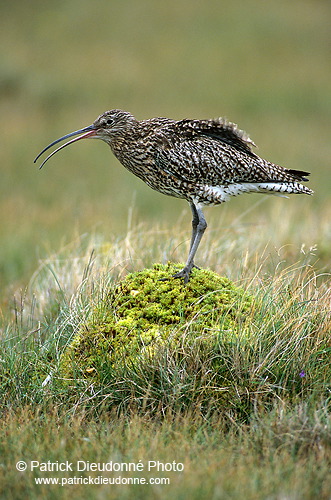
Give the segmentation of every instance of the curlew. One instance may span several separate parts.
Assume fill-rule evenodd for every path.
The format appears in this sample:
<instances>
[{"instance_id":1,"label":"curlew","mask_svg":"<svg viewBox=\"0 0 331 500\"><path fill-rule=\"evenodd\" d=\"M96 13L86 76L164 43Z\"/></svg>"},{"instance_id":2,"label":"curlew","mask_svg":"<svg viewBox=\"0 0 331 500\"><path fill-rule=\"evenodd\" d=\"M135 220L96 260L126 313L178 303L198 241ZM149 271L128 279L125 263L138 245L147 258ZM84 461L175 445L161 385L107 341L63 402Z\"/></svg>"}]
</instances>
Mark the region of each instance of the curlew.
<instances>
[{"instance_id":1,"label":"curlew","mask_svg":"<svg viewBox=\"0 0 331 500\"><path fill-rule=\"evenodd\" d=\"M207 225L202 209L205 206L222 204L232 197L245 193L283 194L313 194L312 190L301 183L307 180L308 172L284 168L259 157L251 148L255 145L248 135L234 124L222 118L202 120L192 119L174 120L160 117L139 121L129 112L116 109L101 114L91 125L61 137L50 144L35 158L35 162L48 149L66 139L73 138L53 151L41 164L40 168L57 152L76 141L87 138L97 138L106 142L122 165L153 189L164 194L187 200L190 205L193 217L192 222L192 233L188 258L183 269L174 275L175 278L183 278L185 283L189 280L191 269L195 267L194 258Z\"/></svg>"}]
</instances>

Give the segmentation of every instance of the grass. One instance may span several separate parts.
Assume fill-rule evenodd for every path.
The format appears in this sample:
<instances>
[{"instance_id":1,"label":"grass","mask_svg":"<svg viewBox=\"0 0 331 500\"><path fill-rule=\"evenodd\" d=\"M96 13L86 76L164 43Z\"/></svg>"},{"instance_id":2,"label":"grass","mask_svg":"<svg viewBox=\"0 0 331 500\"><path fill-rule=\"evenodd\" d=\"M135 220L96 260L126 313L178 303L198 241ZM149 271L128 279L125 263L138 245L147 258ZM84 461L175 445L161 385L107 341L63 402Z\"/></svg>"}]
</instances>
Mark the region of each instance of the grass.
<instances>
[{"instance_id":1,"label":"grass","mask_svg":"<svg viewBox=\"0 0 331 500\"><path fill-rule=\"evenodd\" d=\"M298 252L300 260L286 267L281 264L270 275L270 262L263 258L256 262L257 273L251 264L241 269L240 285L255 296L259 306L251 310L249 341L239 333L229 344L220 337L206 344L204 340L209 330L202 325L181 325L181 343L166 342L151 356L143 356L140 363L109 363L99 360L97 380L89 374L63 375L60 369L62 356L79 330L88 322L119 280L139 266L131 256L132 248L141 256L149 239L157 240L162 248L168 233L146 231L143 239L141 231L128 233L126 241L103 242L94 238L84 242L79 240L41 264L24 295L15 299L13 320L4 332L1 352L2 432L5 436L2 440L4 498L19 498L22 490L35 497L87 498L97 491L101 498L127 498L184 497L237 498L244 487L246 498L328 498L330 485L328 472L331 459L330 422L330 291L328 274L317 275L310 262L315 257ZM19 459L57 462L135 462L142 461L146 467L144 477L170 478L170 485L146 486L121 485L116 488L76 485L74 492L66 486L59 490L53 486L34 484L34 477L86 477L87 472L61 474L36 470L18 474L14 466ZM166 463L184 463L184 472L147 471L148 460ZM210 261L216 268L229 258L233 250L230 244L227 250ZM246 254L246 261L252 264L258 255ZM102 476L119 477L103 471Z\"/></svg>"},{"instance_id":2,"label":"grass","mask_svg":"<svg viewBox=\"0 0 331 500\"><path fill-rule=\"evenodd\" d=\"M226 432L221 421L212 417L207 420L195 415L178 416L169 414L159 424L147 417L134 416L125 420L114 415L103 415L97 423L86 420L83 413L67 418L61 417L55 410L42 417L28 408L19 414L7 414L0 430L2 440L11 437L11 449L3 448L4 466L0 472L2 486L7 495L3 498L64 498L172 498L239 498L244 490L246 499L263 498L329 498L330 486L328 460L331 456L326 451L330 446L329 419L322 407L312 416L304 405L293 407L291 411L280 404L268 416L255 420L249 428L238 428L234 426ZM105 463L109 461L143 463L146 468L145 472L129 474L125 476L170 478L170 485L100 486L34 486L33 477L73 477L72 473L24 473L10 472L16 460L26 458L26 451L44 461L61 462L67 458L76 465L77 461ZM184 465L184 472L147 472L148 464L151 460L163 463L180 463ZM92 472L90 476L95 477L107 474ZM38 433L34 431L38 419ZM76 476L81 477L84 473L78 472Z\"/></svg>"},{"instance_id":3,"label":"grass","mask_svg":"<svg viewBox=\"0 0 331 500\"><path fill-rule=\"evenodd\" d=\"M329 3L312 0L234 2L173 0L158 4L155 0L107 2L33 0L18 7L12 2L2 2L0 39L5 50L0 58L0 107L2 119L0 206L0 338L0 497L6 499L35 498L188 498L237 499L286 500L330 499L330 298L330 146L328 126L330 122ZM156 194L119 166L105 145L91 141L64 150L40 173L32 164L34 156L51 140L91 123L98 113L111 108L125 108L140 118L165 115L173 118L226 116L251 134L262 156L290 168L310 171L315 197L293 197L289 200L267 197L243 197L221 207L206 210L208 225L196 262L244 289L258 303L249 313L249 331L226 343L220 334L210 343L204 325L180 324L180 343L169 341L139 363L106 364L100 356L99 379L78 371L74 376L64 377L60 370L63 357L73 339L105 304L117 283L130 273L152 268L154 263L184 262L189 244L190 212L184 202ZM170 478L169 485L36 485L34 478L98 476L97 472L17 472L17 460L48 462L143 462L144 471L121 476ZM148 461L184 463L183 472L147 471ZM219 315L220 333L226 319ZM102 476L119 477L107 472Z\"/></svg>"}]
</instances>

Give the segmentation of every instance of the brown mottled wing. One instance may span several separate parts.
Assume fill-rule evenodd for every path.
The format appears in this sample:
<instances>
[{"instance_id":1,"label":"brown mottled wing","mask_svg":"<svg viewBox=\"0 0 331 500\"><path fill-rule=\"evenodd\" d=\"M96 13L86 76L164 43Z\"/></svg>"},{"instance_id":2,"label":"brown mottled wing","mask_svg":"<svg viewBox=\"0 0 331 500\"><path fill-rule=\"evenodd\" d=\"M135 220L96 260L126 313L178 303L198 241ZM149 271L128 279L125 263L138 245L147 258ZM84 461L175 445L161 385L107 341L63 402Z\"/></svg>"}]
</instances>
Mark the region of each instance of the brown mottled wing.
<instances>
[{"instance_id":1,"label":"brown mottled wing","mask_svg":"<svg viewBox=\"0 0 331 500\"><path fill-rule=\"evenodd\" d=\"M301 171L291 170L268 162L252 152L251 147L254 143L250 140L247 134L237 128L237 126L222 119L216 120L181 120L168 126L166 132L167 140L157 151L155 157L156 166L174 178L184 182L206 183L216 185L244 182L282 182L305 181L309 173Z\"/></svg>"},{"instance_id":2,"label":"brown mottled wing","mask_svg":"<svg viewBox=\"0 0 331 500\"><path fill-rule=\"evenodd\" d=\"M251 148L252 146L256 146L245 131L239 129L235 123L230 122L224 118L217 118L219 119L207 120L188 120L186 119L176 122L174 126L178 135L193 139L197 137L208 137L213 139L218 142L229 145L250 155L255 156Z\"/></svg>"},{"instance_id":3,"label":"brown mottled wing","mask_svg":"<svg viewBox=\"0 0 331 500\"><path fill-rule=\"evenodd\" d=\"M232 163L237 164L241 152L244 156L253 155L250 148L251 141L245 133L236 128L234 124L229 123L222 119L214 120L185 120L169 122L160 131L164 140L158 143L158 148L155 153L155 163L158 168L175 180L188 183L202 183L213 182L219 184L231 178L231 173L227 172L228 168L227 163L232 150L238 158Z\"/></svg>"}]
</instances>

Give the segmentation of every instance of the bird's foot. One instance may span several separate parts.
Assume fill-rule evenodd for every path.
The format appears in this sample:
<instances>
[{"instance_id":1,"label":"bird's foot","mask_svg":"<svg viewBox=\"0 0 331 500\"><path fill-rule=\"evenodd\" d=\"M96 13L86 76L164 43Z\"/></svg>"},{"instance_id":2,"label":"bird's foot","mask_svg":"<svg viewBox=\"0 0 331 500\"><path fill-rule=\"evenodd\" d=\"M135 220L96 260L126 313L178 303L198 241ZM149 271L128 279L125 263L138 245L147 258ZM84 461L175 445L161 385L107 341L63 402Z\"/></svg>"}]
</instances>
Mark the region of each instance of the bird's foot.
<instances>
[{"instance_id":1,"label":"bird's foot","mask_svg":"<svg viewBox=\"0 0 331 500\"><path fill-rule=\"evenodd\" d=\"M193 268L200 269L199 267L194 264L193 265L187 266L186 266L181 270L173 275L167 278L162 278L158 280L161 281L165 281L169 280L173 278L183 278L185 284L187 284L190 278L191 271Z\"/></svg>"},{"instance_id":2,"label":"bird's foot","mask_svg":"<svg viewBox=\"0 0 331 500\"><path fill-rule=\"evenodd\" d=\"M194 268L199 270L200 268L194 264L190 264L192 265L187 265L181 270L173 275L172 274L172 278L183 278L185 285L189 281L192 269L194 269Z\"/></svg>"},{"instance_id":3,"label":"bird's foot","mask_svg":"<svg viewBox=\"0 0 331 500\"><path fill-rule=\"evenodd\" d=\"M183 278L184 282L184 284L187 284L189 280L190 276L191 270L193 266L190 268L189 268L185 266L182 270L172 275L172 278Z\"/></svg>"}]
</instances>

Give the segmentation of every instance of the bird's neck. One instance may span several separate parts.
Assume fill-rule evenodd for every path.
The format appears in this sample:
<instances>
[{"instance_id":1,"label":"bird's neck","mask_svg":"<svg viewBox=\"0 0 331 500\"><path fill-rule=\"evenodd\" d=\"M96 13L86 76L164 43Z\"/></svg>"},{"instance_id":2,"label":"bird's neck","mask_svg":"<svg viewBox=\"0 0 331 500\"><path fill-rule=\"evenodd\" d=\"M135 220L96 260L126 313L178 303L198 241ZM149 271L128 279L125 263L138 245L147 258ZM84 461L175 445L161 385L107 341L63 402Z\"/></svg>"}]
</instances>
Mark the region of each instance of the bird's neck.
<instances>
[{"instance_id":1,"label":"bird's neck","mask_svg":"<svg viewBox=\"0 0 331 500\"><path fill-rule=\"evenodd\" d=\"M123 166L139 177L141 177L142 164L144 167L144 172L148 165L153 165L154 158L152 145L148 138L149 131L143 126L138 121L136 126L131 128L124 133L117 137L115 137L110 141L108 143L111 148L113 153Z\"/></svg>"},{"instance_id":2,"label":"bird's neck","mask_svg":"<svg viewBox=\"0 0 331 500\"><path fill-rule=\"evenodd\" d=\"M120 133L113 135L107 142L112 150L115 156L123 163L123 159L129 154L133 154L136 148L135 147L137 140L141 140L143 134L140 132L139 122L129 124L131 125L126 129L122 129Z\"/></svg>"},{"instance_id":3,"label":"bird's neck","mask_svg":"<svg viewBox=\"0 0 331 500\"><path fill-rule=\"evenodd\" d=\"M122 159L125 157L128 152L132 150L134 142L134 137L130 131L126 131L121 133L121 135L111 137L111 140L107 141L114 155L123 163Z\"/></svg>"}]
</instances>

